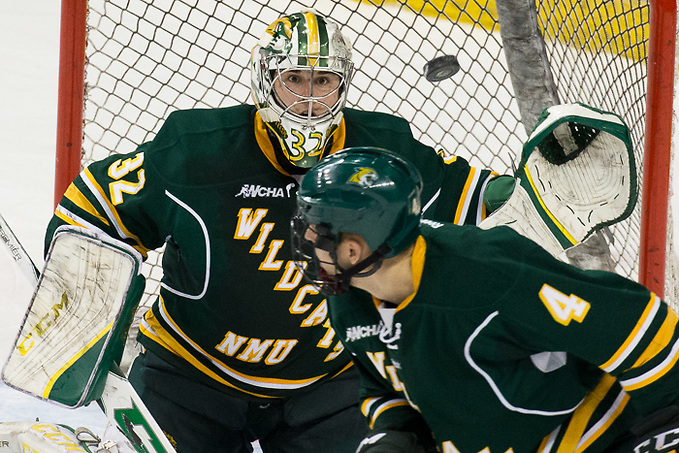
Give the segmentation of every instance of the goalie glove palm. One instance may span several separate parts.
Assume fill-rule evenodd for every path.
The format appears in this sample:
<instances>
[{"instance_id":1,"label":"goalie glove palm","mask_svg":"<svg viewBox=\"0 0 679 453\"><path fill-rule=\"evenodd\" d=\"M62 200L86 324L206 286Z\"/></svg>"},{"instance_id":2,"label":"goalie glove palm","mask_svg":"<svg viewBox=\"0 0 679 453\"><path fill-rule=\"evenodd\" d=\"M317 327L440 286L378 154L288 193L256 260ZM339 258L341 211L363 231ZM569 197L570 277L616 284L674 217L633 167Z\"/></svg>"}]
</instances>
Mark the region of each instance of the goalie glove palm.
<instances>
[{"instance_id":1,"label":"goalie glove palm","mask_svg":"<svg viewBox=\"0 0 679 453\"><path fill-rule=\"evenodd\" d=\"M516 176L516 186L510 198L478 226L485 229L500 225L507 225L539 244L553 255L558 256L565 250L582 242L597 230L627 218L635 207L637 196L636 170L629 129L619 116L594 109L581 104L557 105L546 109L540 121L524 146L522 157Z\"/></svg>"}]
</instances>

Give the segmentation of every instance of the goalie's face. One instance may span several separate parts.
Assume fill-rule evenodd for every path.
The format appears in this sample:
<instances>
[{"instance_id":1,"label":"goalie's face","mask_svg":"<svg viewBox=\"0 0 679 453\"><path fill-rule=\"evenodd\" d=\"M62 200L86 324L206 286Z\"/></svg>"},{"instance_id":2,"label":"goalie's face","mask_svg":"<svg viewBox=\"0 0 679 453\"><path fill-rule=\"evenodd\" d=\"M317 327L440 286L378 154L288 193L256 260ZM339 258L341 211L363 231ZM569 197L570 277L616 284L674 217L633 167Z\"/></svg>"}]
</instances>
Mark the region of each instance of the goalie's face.
<instances>
[{"instance_id":1,"label":"goalie's face","mask_svg":"<svg viewBox=\"0 0 679 453\"><path fill-rule=\"evenodd\" d=\"M274 82L274 91L278 104L287 111L302 118L313 119L330 115L340 100L340 91L342 78L338 74L328 71L314 70L313 68L308 70L294 69L280 72Z\"/></svg>"},{"instance_id":2,"label":"goalie's face","mask_svg":"<svg viewBox=\"0 0 679 453\"><path fill-rule=\"evenodd\" d=\"M311 10L304 10L278 19L268 27L251 55L252 95L260 117L266 125L268 132L280 146L281 153L297 173L303 173L320 161L326 151L328 142L340 125L353 70L350 45L340 32L338 24Z\"/></svg>"}]
</instances>

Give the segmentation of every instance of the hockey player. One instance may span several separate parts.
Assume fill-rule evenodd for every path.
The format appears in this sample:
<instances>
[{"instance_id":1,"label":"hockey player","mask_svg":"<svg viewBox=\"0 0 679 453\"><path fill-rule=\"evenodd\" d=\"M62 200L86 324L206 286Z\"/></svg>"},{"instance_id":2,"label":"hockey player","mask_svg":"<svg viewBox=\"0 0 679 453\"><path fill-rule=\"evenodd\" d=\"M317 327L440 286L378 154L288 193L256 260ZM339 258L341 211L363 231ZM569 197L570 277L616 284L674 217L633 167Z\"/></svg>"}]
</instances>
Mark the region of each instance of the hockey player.
<instances>
[{"instance_id":1,"label":"hockey player","mask_svg":"<svg viewBox=\"0 0 679 453\"><path fill-rule=\"evenodd\" d=\"M679 421L678 316L661 299L639 284L610 272L581 270L557 260L539 246L504 225L489 229L420 220L423 182L415 166L393 153L371 147L343 150L325 159L306 174L297 193L298 211L292 222L293 241L306 276L327 294L332 325L352 355L362 375L363 408L374 430L360 446L359 453L472 452L640 452L675 451ZM380 317L373 317L377 305Z\"/></svg>"},{"instance_id":2,"label":"hockey player","mask_svg":"<svg viewBox=\"0 0 679 453\"><path fill-rule=\"evenodd\" d=\"M251 55L252 93L255 104L218 109L172 112L153 140L126 155L115 155L90 165L73 182L59 204L47 232L47 246L60 225L82 226L128 243L144 255L164 245L163 274L159 297L143 319L138 339L145 349L133 364L129 378L156 419L179 452L248 452L257 438L264 452L353 452L368 430L358 406L358 374L328 320L326 300L314 286L302 282L302 275L295 267L289 242L289 222L295 208L295 195L299 178L318 161L346 146L386 146L413 161L427 181L422 194L431 215L460 223L478 223L492 207L489 201L513 186L513 179L470 167L462 157L445 161L431 148L413 139L408 123L395 116L345 108L353 68L350 47L334 22L310 10L279 18L266 31Z\"/></svg>"}]
</instances>

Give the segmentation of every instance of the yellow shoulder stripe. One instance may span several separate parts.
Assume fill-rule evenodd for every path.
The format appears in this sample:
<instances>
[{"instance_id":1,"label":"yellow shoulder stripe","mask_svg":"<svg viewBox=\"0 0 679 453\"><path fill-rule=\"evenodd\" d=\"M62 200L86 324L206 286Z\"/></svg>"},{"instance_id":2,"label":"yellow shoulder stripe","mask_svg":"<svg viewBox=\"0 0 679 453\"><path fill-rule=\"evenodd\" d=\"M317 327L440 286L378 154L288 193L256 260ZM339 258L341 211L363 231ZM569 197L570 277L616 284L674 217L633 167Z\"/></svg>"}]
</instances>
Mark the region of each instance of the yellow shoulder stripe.
<instances>
[{"instance_id":1,"label":"yellow shoulder stripe","mask_svg":"<svg viewBox=\"0 0 679 453\"><path fill-rule=\"evenodd\" d=\"M639 342L645 333L649 325L653 319L659 308L659 304L657 296L652 293L650 300L632 331L625 341L611 358L599 367L607 372L611 372L619 366L629 355Z\"/></svg>"},{"instance_id":2,"label":"yellow shoulder stripe","mask_svg":"<svg viewBox=\"0 0 679 453\"><path fill-rule=\"evenodd\" d=\"M676 313L671 310L668 310L665 320L655 336L645 351L641 354L639 358L632 367L633 368L639 367L653 358L670 343L674 335L677 323L679 319Z\"/></svg>"},{"instance_id":3,"label":"yellow shoulder stripe","mask_svg":"<svg viewBox=\"0 0 679 453\"><path fill-rule=\"evenodd\" d=\"M458 204L454 219L454 223L459 225L463 223L468 211L471 200L469 195L473 194L473 187L475 187L478 179L478 169L471 167L461 195Z\"/></svg>"},{"instance_id":4,"label":"yellow shoulder stripe","mask_svg":"<svg viewBox=\"0 0 679 453\"><path fill-rule=\"evenodd\" d=\"M86 183L90 189L96 190L95 196L108 212L110 220L114 223L114 227L125 236L135 241L141 248L135 247L137 249L145 256L149 250L136 235L132 234L124 225L115 207L111 202L102 188L89 170L90 169L85 168L82 173L83 179L87 179Z\"/></svg>"},{"instance_id":5,"label":"yellow shoulder stripe","mask_svg":"<svg viewBox=\"0 0 679 453\"><path fill-rule=\"evenodd\" d=\"M110 222L100 214L94 206L74 184L70 184L68 188L63 196L69 200L81 209L95 217L103 223L108 226Z\"/></svg>"}]
</instances>

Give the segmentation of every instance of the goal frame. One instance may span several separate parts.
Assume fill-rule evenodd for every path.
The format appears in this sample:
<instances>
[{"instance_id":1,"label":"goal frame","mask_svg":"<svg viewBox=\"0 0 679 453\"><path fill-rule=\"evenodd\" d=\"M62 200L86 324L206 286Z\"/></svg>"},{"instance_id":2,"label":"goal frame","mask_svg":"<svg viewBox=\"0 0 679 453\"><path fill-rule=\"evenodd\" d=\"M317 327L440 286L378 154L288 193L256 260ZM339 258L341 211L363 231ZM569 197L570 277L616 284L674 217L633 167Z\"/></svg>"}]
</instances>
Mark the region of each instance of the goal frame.
<instances>
[{"instance_id":1,"label":"goal frame","mask_svg":"<svg viewBox=\"0 0 679 453\"><path fill-rule=\"evenodd\" d=\"M643 171L643 181L641 195L640 243L638 281L663 298L665 292L668 224L669 212L670 171L672 152L672 138L675 73L675 55L677 43L677 0L649 0L649 37L644 148ZM60 40L55 175L54 202L56 206L70 183L80 173L83 136L83 116L85 97L85 77L87 30L87 0L61 0L61 35Z\"/></svg>"}]
</instances>

